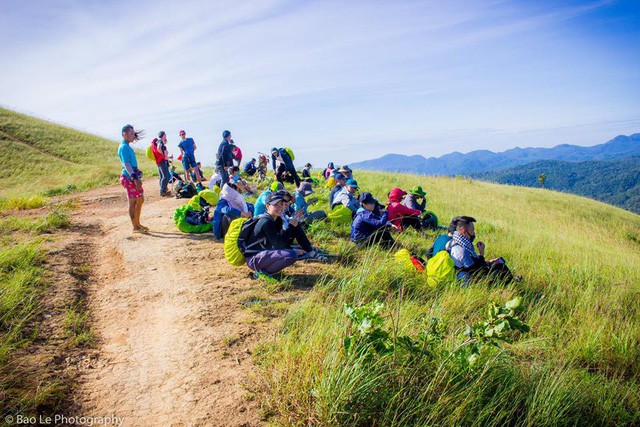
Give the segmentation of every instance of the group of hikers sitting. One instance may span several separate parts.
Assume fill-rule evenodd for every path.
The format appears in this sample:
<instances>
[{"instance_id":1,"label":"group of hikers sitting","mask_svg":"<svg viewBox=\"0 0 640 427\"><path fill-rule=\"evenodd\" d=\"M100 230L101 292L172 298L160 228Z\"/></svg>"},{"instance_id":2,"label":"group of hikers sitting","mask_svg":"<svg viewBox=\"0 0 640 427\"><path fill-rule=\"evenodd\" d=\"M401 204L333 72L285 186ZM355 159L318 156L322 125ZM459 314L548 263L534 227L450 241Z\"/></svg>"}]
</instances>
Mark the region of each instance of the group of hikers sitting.
<instances>
[{"instance_id":1,"label":"group of hikers sitting","mask_svg":"<svg viewBox=\"0 0 640 427\"><path fill-rule=\"evenodd\" d=\"M197 181L199 185L189 203L175 212L176 223L183 232L212 232L216 240L223 241L235 220L239 219L234 246L244 255L243 262L253 271L255 276L268 278L301 259L326 261L329 255L311 244L305 230L314 221L339 219L351 225L350 238L358 246L379 245L386 248L399 247L392 234L402 232L408 228L419 230L438 230L438 220L435 214L427 209L426 193L421 186L412 187L408 192L396 187L388 192L385 207L369 192L361 192L352 170L345 165L337 169L332 162L319 175L329 189L328 202L329 212L309 210L309 206L318 200L309 198L319 180L311 176L311 164L307 163L299 176L293 163L295 157L289 148L271 148L271 163L276 179L257 198L253 205L244 198L253 194L254 189L240 174L242 151L234 144L230 131L225 130L217 155L215 174L207 190L199 184L204 177L194 156L195 142L180 130L181 143L180 147L186 181ZM503 258L484 260L485 246L483 242L475 243L475 219L468 216L457 216L452 219L446 233L437 238L427 254L427 260L443 252L453 261L457 277L467 284L471 278L491 276L507 282L514 279ZM123 128L123 141L119 153L123 168L121 180L134 207L130 209L134 231L147 232L147 228L139 225L142 192L141 175L134 153L128 145L139 138L140 133L134 131L131 125ZM183 182L182 177L172 168L167 172L170 159L166 149L166 133L161 132L152 143L154 158L159 163L161 194L166 196L167 190L161 190L168 180ZM245 176L253 176L266 168L267 158L261 154L258 166L253 158L244 168ZM295 184L296 188L292 195L284 186L285 182Z\"/></svg>"}]
</instances>

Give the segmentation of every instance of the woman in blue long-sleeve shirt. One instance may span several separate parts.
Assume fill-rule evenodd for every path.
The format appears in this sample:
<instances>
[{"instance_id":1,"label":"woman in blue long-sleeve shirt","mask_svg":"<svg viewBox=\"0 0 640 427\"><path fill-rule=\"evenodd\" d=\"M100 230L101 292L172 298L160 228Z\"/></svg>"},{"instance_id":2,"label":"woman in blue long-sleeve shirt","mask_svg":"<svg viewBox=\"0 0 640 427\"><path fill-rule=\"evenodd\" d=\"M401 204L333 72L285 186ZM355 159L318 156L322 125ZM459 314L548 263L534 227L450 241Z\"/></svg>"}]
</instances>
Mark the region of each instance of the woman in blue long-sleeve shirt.
<instances>
[{"instance_id":1,"label":"woman in blue long-sleeve shirt","mask_svg":"<svg viewBox=\"0 0 640 427\"><path fill-rule=\"evenodd\" d=\"M367 246L372 244L379 243L383 246L387 247L391 246L395 243L393 238L388 230L389 227L396 228L388 220L387 212L381 213L377 208L379 203L369 192L365 192L360 195L359 199L361 207L357 211L352 224L351 233L351 240L357 244Z\"/></svg>"}]
</instances>

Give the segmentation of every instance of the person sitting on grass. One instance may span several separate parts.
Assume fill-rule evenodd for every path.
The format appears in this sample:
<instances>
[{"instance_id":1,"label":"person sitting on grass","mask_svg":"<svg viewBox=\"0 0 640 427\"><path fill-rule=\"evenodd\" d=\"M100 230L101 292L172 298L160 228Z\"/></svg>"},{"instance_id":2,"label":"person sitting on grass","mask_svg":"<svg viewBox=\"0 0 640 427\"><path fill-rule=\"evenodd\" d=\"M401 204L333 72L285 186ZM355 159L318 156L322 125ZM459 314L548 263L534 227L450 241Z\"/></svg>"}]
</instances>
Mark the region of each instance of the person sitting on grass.
<instances>
[{"instance_id":1,"label":"person sitting on grass","mask_svg":"<svg viewBox=\"0 0 640 427\"><path fill-rule=\"evenodd\" d=\"M359 200L361 206L357 211L351 227L351 240L358 245L367 246L378 243L384 247L391 247L395 242L389 231L389 228L397 229L397 227L389 222L387 212L382 212L381 207L376 199L369 192L365 192L360 195Z\"/></svg>"},{"instance_id":2,"label":"person sitting on grass","mask_svg":"<svg viewBox=\"0 0 640 427\"><path fill-rule=\"evenodd\" d=\"M404 198L402 204L407 207L413 209L418 210L421 212L425 212L426 206L426 194L421 186L416 186L409 190L409 191Z\"/></svg>"},{"instance_id":3,"label":"person sitting on grass","mask_svg":"<svg viewBox=\"0 0 640 427\"><path fill-rule=\"evenodd\" d=\"M247 266L256 273L254 277L270 276L293 264L302 257L314 259L325 262L327 258L320 254L311 244L300 224L299 218L295 217L290 221L286 231L283 227L282 215L286 207L286 198L284 192L276 192L271 195L267 202L267 213L262 215L244 244L245 248L243 252L245 256ZM300 249L293 249L291 244L295 241L300 245Z\"/></svg>"},{"instance_id":4,"label":"person sitting on grass","mask_svg":"<svg viewBox=\"0 0 640 427\"><path fill-rule=\"evenodd\" d=\"M334 205L334 203L335 195L339 192L345 187L346 183L346 178L343 174L339 173L337 173L334 178L336 183L334 187L331 190L329 196L329 209L333 209Z\"/></svg>"},{"instance_id":5,"label":"person sitting on grass","mask_svg":"<svg viewBox=\"0 0 640 427\"><path fill-rule=\"evenodd\" d=\"M421 217L420 219L421 213L418 209L412 209L407 207L402 204L402 199L407 193L399 188L393 188L390 192L388 198L388 204L387 208L389 219L399 230L400 232L405 228L409 226L413 227L418 230L422 229Z\"/></svg>"},{"instance_id":6,"label":"person sitting on grass","mask_svg":"<svg viewBox=\"0 0 640 427\"><path fill-rule=\"evenodd\" d=\"M197 162L193 172L191 174L192 179L194 182L198 181L197 179L198 173L201 178L200 181L206 181L206 178L203 173L201 167L201 162Z\"/></svg>"},{"instance_id":7,"label":"person sitting on grass","mask_svg":"<svg viewBox=\"0 0 640 427\"><path fill-rule=\"evenodd\" d=\"M242 195L238 191L234 183L229 183L224 185L220 193L218 202L213 215L213 231L214 237L218 240L222 240L232 220L240 217L247 218L251 218L254 209L253 205L245 201Z\"/></svg>"},{"instance_id":8,"label":"person sitting on grass","mask_svg":"<svg viewBox=\"0 0 640 427\"><path fill-rule=\"evenodd\" d=\"M170 178L169 183L173 184L179 181L183 181L183 180L180 174L176 172L176 166L174 165L172 165L170 171Z\"/></svg>"},{"instance_id":9,"label":"person sitting on grass","mask_svg":"<svg viewBox=\"0 0 640 427\"><path fill-rule=\"evenodd\" d=\"M329 179L329 177L331 177L333 172L335 168L333 162L329 162L327 167L323 172L323 176L325 180Z\"/></svg>"},{"instance_id":10,"label":"person sitting on grass","mask_svg":"<svg viewBox=\"0 0 640 427\"><path fill-rule=\"evenodd\" d=\"M249 176L254 176L257 171L256 160L257 159L253 158L245 165L244 169L244 173L248 175Z\"/></svg>"},{"instance_id":11,"label":"person sitting on grass","mask_svg":"<svg viewBox=\"0 0 640 427\"><path fill-rule=\"evenodd\" d=\"M308 212L308 202L304 199L314 192L312 185L308 182L302 182L301 184L294 194L295 201L294 204L294 210L301 212L305 223L308 224L315 221L321 220L326 218L326 214L324 211L320 211Z\"/></svg>"},{"instance_id":12,"label":"person sitting on grass","mask_svg":"<svg viewBox=\"0 0 640 427\"><path fill-rule=\"evenodd\" d=\"M249 185L245 180L241 178L240 173L240 168L237 166L231 166L228 170L229 179L231 183L235 184L239 192L246 195L252 195L253 193Z\"/></svg>"},{"instance_id":13,"label":"person sitting on grass","mask_svg":"<svg viewBox=\"0 0 640 427\"><path fill-rule=\"evenodd\" d=\"M312 182L310 171L312 166L310 163L307 163L302 171L302 181L311 182Z\"/></svg>"},{"instance_id":14,"label":"person sitting on grass","mask_svg":"<svg viewBox=\"0 0 640 427\"><path fill-rule=\"evenodd\" d=\"M285 189L284 185L278 181L274 181L264 192L259 195L256 201L254 208L254 216L258 216L266 213L266 205L269 198L271 194Z\"/></svg>"},{"instance_id":15,"label":"person sitting on grass","mask_svg":"<svg viewBox=\"0 0 640 427\"><path fill-rule=\"evenodd\" d=\"M354 216L359 207L360 209L360 204L356 198L355 195L358 189L358 185L357 181L353 179L348 179L346 183L345 187L336 194L333 201L333 205L334 207L341 204L345 206L351 210Z\"/></svg>"},{"instance_id":16,"label":"person sitting on grass","mask_svg":"<svg viewBox=\"0 0 640 427\"><path fill-rule=\"evenodd\" d=\"M485 251L485 244L480 241L476 243L477 252L475 251L473 243L476 237L474 224L476 221L474 218L466 216L460 216L455 218L455 230L450 241L446 244L446 249L454 261L458 279L463 280L466 286L472 278L491 277L507 283L515 279L503 258L493 259L487 262L484 257Z\"/></svg>"}]
</instances>

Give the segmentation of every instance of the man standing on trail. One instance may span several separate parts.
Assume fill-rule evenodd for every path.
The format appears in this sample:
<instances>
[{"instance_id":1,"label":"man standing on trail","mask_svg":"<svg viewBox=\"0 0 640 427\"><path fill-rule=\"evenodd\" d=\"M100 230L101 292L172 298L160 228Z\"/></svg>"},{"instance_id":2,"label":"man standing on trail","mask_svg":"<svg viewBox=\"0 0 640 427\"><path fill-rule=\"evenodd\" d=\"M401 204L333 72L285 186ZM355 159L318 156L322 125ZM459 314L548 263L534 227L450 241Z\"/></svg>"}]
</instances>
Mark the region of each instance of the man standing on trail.
<instances>
[{"instance_id":1,"label":"man standing on trail","mask_svg":"<svg viewBox=\"0 0 640 427\"><path fill-rule=\"evenodd\" d=\"M182 141L178 145L181 152L182 159L182 163L185 171L185 176L186 180L191 181L191 172L195 173L196 181L199 182L202 180L202 177L197 169L197 163L195 159L195 151L197 147L193 139L186 137L186 133L184 130L180 130L179 134Z\"/></svg>"},{"instance_id":2,"label":"man standing on trail","mask_svg":"<svg viewBox=\"0 0 640 427\"><path fill-rule=\"evenodd\" d=\"M122 129L122 135L123 139L118 150L118 156L123 167L120 177L120 183L126 189L129 202L129 213L134 232L139 233L146 233L149 229L140 223L141 210L144 199L141 177L142 173L138 168L136 156L134 151L130 146L131 143L140 139L143 135L143 131L136 132L131 124L127 124Z\"/></svg>"},{"instance_id":3,"label":"man standing on trail","mask_svg":"<svg viewBox=\"0 0 640 427\"><path fill-rule=\"evenodd\" d=\"M233 151L234 146L231 139L231 133L229 130L225 130L222 135L223 139L219 146L216 158L216 171L220 176L222 180L222 186L229 182L229 176L227 171L229 167L234 166L234 159L232 149Z\"/></svg>"}]
</instances>

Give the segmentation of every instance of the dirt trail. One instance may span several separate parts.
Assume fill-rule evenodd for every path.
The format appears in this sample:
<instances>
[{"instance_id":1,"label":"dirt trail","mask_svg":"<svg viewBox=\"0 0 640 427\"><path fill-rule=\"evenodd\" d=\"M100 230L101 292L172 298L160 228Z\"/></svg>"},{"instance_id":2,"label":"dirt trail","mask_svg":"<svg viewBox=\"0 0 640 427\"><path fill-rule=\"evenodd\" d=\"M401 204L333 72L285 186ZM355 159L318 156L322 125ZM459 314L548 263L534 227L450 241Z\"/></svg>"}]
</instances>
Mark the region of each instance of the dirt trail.
<instances>
[{"instance_id":1,"label":"dirt trail","mask_svg":"<svg viewBox=\"0 0 640 427\"><path fill-rule=\"evenodd\" d=\"M210 236L189 236L176 231L172 219L174 208L186 201L147 195L141 220L152 230L151 235L132 235L122 188L113 187L90 192L80 197L81 207L74 220L84 225L98 226L101 231L93 235L92 278L89 285L88 302L93 328L98 340L95 351L80 368L79 381L75 398L81 415L124 417L124 426L249 426L261 424L256 404L247 399L241 383L251 368L250 350L268 327L268 323L239 304L240 295L255 287L255 282L248 279L246 269L231 269L224 260L221 244L213 242ZM147 194L156 189L152 183L146 183Z\"/></svg>"}]
</instances>

